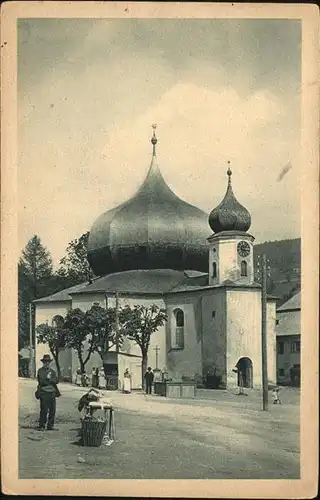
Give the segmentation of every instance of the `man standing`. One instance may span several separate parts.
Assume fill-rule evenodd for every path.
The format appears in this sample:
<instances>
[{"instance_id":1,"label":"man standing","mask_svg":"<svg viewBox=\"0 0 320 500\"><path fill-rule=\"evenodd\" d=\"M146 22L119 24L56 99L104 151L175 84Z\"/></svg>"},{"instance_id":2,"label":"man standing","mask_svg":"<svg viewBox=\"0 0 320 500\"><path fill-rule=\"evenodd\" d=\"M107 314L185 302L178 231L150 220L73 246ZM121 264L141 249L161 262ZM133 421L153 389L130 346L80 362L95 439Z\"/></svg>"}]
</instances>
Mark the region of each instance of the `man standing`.
<instances>
[{"instance_id":1,"label":"man standing","mask_svg":"<svg viewBox=\"0 0 320 500\"><path fill-rule=\"evenodd\" d=\"M152 386L154 378L154 375L152 370L151 367L148 367L148 369L146 373L145 372L146 390L146 394L151 394L152 392Z\"/></svg>"},{"instance_id":2,"label":"man standing","mask_svg":"<svg viewBox=\"0 0 320 500\"><path fill-rule=\"evenodd\" d=\"M40 401L40 409L39 430L44 432L47 423L47 430L54 430L54 423L56 408L56 397L61 396L57 385L58 381L56 373L50 366L52 360L49 354L45 354L41 360L44 365L38 371L37 375L38 383L38 393Z\"/></svg>"}]
</instances>

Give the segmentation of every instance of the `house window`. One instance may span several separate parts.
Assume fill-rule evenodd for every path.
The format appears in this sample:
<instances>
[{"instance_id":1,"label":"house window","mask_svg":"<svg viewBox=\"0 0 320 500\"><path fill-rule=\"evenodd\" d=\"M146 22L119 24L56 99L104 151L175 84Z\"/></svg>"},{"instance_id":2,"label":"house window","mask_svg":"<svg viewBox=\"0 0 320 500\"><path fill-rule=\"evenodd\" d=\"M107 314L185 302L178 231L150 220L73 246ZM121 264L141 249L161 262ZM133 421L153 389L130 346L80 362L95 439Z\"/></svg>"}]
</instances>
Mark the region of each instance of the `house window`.
<instances>
[{"instance_id":1,"label":"house window","mask_svg":"<svg viewBox=\"0 0 320 500\"><path fill-rule=\"evenodd\" d=\"M280 369L278 369L278 375L279 377L283 377L284 375L284 369L282 368Z\"/></svg>"},{"instance_id":2,"label":"house window","mask_svg":"<svg viewBox=\"0 0 320 500\"><path fill-rule=\"evenodd\" d=\"M278 319L276 319L276 325L279 325L280 324L280 320Z\"/></svg>"},{"instance_id":3,"label":"house window","mask_svg":"<svg viewBox=\"0 0 320 500\"><path fill-rule=\"evenodd\" d=\"M215 311L212 311L212 318L214 319L216 314Z\"/></svg>"},{"instance_id":4,"label":"house window","mask_svg":"<svg viewBox=\"0 0 320 500\"><path fill-rule=\"evenodd\" d=\"M215 278L217 277L217 266L216 262L213 262L212 267L212 277Z\"/></svg>"},{"instance_id":5,"label":"house window","mask_svg":"<svg viewBox=\"0 0 320 500\"><path fill-rule=\"evenodd\" d=\"M294 341L293 343L292 341L291 348L291 352L294 353L300 353L300 341Z\"/></svg>"},{"instance_id":6,"label":"house window","mask_svg":"<svg viewBox=\"0 0 320 500\"><path fill-rule=\"evenodd\" d=\"M278 349L277 351L279 355L285 354L284 353L284 343L283 341L279 341L277 345Z\"/></svg>"},{"instance_id":7,"label":"house window","mask_svg":"<svg viewBox=\"0 0 320 500\"><path fill-rule=\"evenodd\" d=\"M183 349L184 347L184 312L180 309L175 309L173 312L173 340L172 347L177 348Z\"/></svg>"},{"instance_id":8,"label":"house window","mask_svg":"<svg viewBox=\"0 0 320 500\"><path fill-rule=\"evenodd\" d=\"M245 261L241 261L241 276L247 276L247 262Z\"/></svg>"}]
</instances>

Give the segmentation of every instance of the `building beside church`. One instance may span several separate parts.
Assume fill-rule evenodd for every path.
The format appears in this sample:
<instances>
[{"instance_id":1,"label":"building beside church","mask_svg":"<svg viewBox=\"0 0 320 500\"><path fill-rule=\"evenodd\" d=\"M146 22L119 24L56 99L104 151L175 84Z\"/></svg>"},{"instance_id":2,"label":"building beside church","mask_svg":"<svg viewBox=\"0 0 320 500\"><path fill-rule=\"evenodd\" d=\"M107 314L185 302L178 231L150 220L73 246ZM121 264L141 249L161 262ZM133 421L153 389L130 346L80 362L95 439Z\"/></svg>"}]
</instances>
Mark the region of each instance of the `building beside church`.
<instances>
[{"instance_id":1,"label":"building beside church","mask_svg":"<svg viewBox=\"0 0 320 500\"><path fill-rule=\"evenodd\" d=\"M301 292L298 292L281 306L277 309L276 318L276 330L277 352L277 380L280 385L287 385L300 386L300 364L301 310Z\"/></svg>"},{"instance_id":2,"label":"building beside church","mask_svg":"<svg viewBox=\"0 0 320 500\"><path fill-rule=\"evenodd\" d=\"M155 369L157 354L158 368L166 370L172 379L205 377L207 373L213 373L220 377L222 387L230 388L238 385L239 371L243 376L244 387L260 388L262 384L261 342L261 286L254 282L253 251L254 237L248 233L251 223L250 213L235 198L232 186L232 171L227 169L227 190L222 201L209 215L177 197L166 183L158 167L156 153L157 141L154 130L152 140L152 160L146 179L131 199L101 215L91 228L88 246L88 261L97 278L90 283L84 283L35 301L36 311L36 325L46 322L50 323L58 316L65 316L69 308L79 308L86 312L96 301L103 307L114 306L117 295L120 306L139 304L150 305L154 303L166 309L169 321L152 336L147 363ZM133 389L141 386L141 364L140 349L130 341L126 341L118 353L114 350L106 354L104 362L106 372L121 379L126 367L131 371ZM267 306L268 379L273 384L276 380L276 342L275 329L276 303L274 298L269 298ZM78 367L76 354L66 349L61 355L62 376L67 376ZM49 351L46 345L37 344L36 349L36 363L38 367L43 353ZM87 365L87 373L101 364L100 357L94 354Z\"/></svg>"}]
</instances>

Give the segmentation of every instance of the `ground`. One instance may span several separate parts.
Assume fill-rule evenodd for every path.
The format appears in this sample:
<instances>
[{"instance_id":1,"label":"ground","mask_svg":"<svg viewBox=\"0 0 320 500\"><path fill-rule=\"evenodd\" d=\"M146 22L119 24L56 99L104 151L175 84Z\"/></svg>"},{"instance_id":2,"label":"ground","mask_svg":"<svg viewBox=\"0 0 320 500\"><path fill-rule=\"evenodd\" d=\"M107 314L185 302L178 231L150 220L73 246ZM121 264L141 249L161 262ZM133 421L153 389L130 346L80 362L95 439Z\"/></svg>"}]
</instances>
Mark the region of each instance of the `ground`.
<instances>
[{"instance_id":1,"label":"ground","mask_svg":"<svg viewBox=\"0 0 320 500\"><path fill-rule=\"evenodd\" d=\"M98 448L84 448L78 444L77 432L79 428L80 415L77 409L78 400L87 390L60 383L61 397L57 401L57 415L56 422L59 432L38 432L33 428L37 424L39 403L34 396L36 381L20 378L20 435L19 440L20 478L69 479L115 478L138 479L198 479L277 478L282 479L299 478L299 389L285 388L281 389L282 406L269 404L269 412L261 411L261 394L257 391L249 390L247 396L237 396L236 391L198 391L197 399L181 400L169 399L154 395L146 396L141 393L123 394L119 392L108 392L107 396L111 398L115 409L116 441L110 446L103 445Z\"/></svg>"}]
</instances>

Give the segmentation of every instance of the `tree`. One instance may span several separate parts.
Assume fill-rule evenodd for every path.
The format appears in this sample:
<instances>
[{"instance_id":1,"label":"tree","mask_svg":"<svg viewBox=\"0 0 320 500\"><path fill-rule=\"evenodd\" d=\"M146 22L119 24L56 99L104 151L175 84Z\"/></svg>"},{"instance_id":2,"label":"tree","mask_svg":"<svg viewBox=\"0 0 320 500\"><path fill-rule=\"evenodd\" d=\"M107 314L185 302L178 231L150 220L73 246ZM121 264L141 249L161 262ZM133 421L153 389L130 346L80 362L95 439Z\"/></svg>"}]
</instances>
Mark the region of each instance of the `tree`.
<instances>
[{"instance_id":1,"label":"tree","mask_svg":"<svg viewBox=\"0 0 320 500\"><path fill-rule=\"evenodd\" d=\"M23 270L25 276L29 281L29 286L30 296L33 300L39 297L45 288L46 284L52 276L52 259L49 251L42 244L40 238L35 234L28 242L26 246L22 252L22 256L19 263Z\"/></svg>"},{"instance_id":2,"label":"tree","mask_svg":"<svg viewBox=\"0 0 320 500\"><path fill-rule=\"evenodd\" d=\"M65 286L72 286L79 283L91 280L94 276L87 259L87 252L89 232L85 232L81 237L70 242L66 249L67 255L60 260L60 267L57 273L58 276L68 282Z\"/></svg>"},{"instance_id":3,"label":"tree","mask_svg":"<svg viewBox=\"0 0 320 500\"><path fill-rule=\"evenodd\" d=\"M85 373L85 366L89 360L93 351L92 348L92 343L89 338L89 344L87 352L85 356L84 349L84 344L90 334L90 332L87 327L85 319L85 313L78 308L69 310L65 318L63 327L65 334L65 338L66 346L76 350L80 366L81 373Z\"/></svg>"},{"instance_id":4,"label":"tree","mask_svg":"<svg viewBox=\"0 0 320 500\"><path fill-rule=\"evenodd\" d=\"M159 329L167 320L166 310L159 308L157 305L153 304L149 306L135 305L132 309L130 306L126 306L121 310L120 315L122 326L125 336L134 341L140 347L142 356L141 368L142 386L144 385L144 375L147 369L148 355L148 351L150 343L151 335Z\"/></svg>"},{"instance_id":5,"label":"tree","mask_svg":"<svg viewBox=\"0 0 320 500\"><path fill-rule=\"evenodd\" d=\"M37 344L47 344L55 362L56 363L58 380L61 378L61 369L59 359L59 354L66 345L65 338L65 333L63 329L63 322L57 318L53 320L53 326L48 325L47 323L41 324L36 328L37 338Z\"/></svg>"},{"instance_id":6,"label":"tree","mask_svg":"<svg viewBox=\"0 0 320 500\"><path fill-rule=\"evenodd\" d=\"M32 290L30 282L26 272L25 267L21 262L18 265L18 345L20 350L29 340L30 326L30 310L29 305L32 299Z\"/></svg>"},{"instance_id":7,"label":"tree","mask_svg":"<svg viewBox=\"0 0 320 500\"><path fill-rule=\"evenodd\" d=\"M90 310L85 313L85 326L88 333L89 350L96 352L100 355L102 362L104 361L104 356L112 347L116 345L120 346L123 341L123 333L121 327L118 328L116 308L108 308L106 309L100 306L99 303L94 303Z\"/></svg>"}]
</instances>

